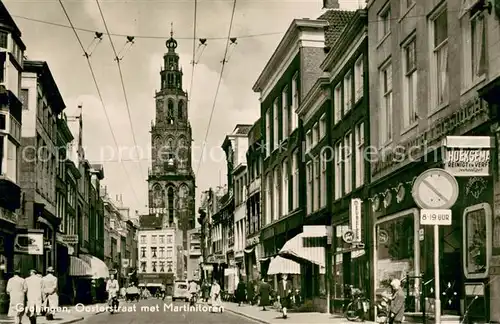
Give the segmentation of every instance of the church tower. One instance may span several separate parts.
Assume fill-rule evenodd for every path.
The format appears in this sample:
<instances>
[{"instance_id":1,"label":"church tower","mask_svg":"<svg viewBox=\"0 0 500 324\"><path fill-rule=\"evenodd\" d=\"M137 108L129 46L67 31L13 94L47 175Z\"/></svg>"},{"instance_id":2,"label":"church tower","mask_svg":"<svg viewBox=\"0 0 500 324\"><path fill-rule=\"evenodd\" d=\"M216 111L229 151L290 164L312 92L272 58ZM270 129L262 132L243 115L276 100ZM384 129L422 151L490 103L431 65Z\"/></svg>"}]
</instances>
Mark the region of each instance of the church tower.
<instances>
[{"instance_id":1,"label":"church tower","mask_svg":"<svg viewBox=\"0 0 500 324\"><path fill-rule=\"evenodd\" d=\"M161 89L155 93L156 107L156 116L151 128L152 154L152 167L149 173L148 181L149 193L149 207L150 215L154 215L160 219L163 228L173 228L177 230L176 240L185 252L187 248L187 231L195 227L195 178L192 166L192 132L188 117L188 93L183 90L183 72L179 62L179 56L176 50L178 44L171 31L171 38L166 41L167 51L164 55L162 69L160 73Z\"/></svg>"}]
</instances>

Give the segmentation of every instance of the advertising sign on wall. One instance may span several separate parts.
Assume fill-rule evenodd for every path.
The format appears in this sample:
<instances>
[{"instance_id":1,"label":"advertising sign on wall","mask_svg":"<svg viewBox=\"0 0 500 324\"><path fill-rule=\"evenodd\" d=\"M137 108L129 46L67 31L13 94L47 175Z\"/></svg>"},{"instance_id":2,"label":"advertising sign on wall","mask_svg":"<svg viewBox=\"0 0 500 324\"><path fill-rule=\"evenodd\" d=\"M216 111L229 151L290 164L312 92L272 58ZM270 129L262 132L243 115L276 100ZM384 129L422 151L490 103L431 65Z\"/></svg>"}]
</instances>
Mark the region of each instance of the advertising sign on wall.
<instances>
[{"instance_id":1,"label":"advertising sign on wall","mask_svg":"<svg viewBox=\"0 0 500 324\"><path fill-rule=\"evenodd\" d=\"M44 238L42 233L31 233L29 234L17 234L14 243L14 252L17 253L27 254L34 255L44 255Z\"/></svg>"},{"instance_id":2,"label":"advertising sign on wall","mask_svg":"<svg viewBox=\"0 0 500 324\"><path fill-rule=\"evenodd\" d=\"M358 198L354 198L356 199L351 199L350 208L350 227L353 233L354 233L352 242L361 242L362 240L362 215L361 211L362 205L362 200Z\"/></svg>"},{"instance_id":3,"label":"advertising sign on wall","mask_svg":"<svg viewBox=\"0 0 500 324\"><path fill-rule=\"evenodd\" d=\"M445 154L445 169L451 174L456 177L466 177L487 176L491 176L491 150L494 146L494 138L485 136L447 136L445 144L446 149Z\"/></svg>"}]
</instances>

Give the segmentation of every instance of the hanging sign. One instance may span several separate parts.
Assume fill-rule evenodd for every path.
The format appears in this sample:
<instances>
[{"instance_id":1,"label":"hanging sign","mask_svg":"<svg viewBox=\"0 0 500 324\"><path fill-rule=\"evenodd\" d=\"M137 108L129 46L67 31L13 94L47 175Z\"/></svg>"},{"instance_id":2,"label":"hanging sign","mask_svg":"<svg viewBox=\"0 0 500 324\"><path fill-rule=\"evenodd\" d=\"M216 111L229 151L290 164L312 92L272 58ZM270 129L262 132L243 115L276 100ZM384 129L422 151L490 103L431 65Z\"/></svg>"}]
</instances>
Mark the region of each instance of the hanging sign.
<instances>
[{"instance_id":1,"label":"hanging sign","mask_svg":"<svg viewBox=\"0 0 500 324\"><path fill-rule=\"evenodd\" d=\"M351 230L354 234L352 243L353 242L361 242L362 240L362 216L361 212L362 200L358 198L354 198L356 199L351 199L350 208L350 226Z\"/></svg>"},{"instance_id":2,"label":"hanging sign","mask_svg":"<svg viewBox=\"0 0 500 324\"><path fill-rule=\"evenodd\" d=\"M445 170L454 176L459 177L486 176L491 176L491 158L490 154L491 150L494 146L494 141L493 137L481 136L448 136L445 141L446 150L445 161Z\"/></svg>"},{"instance_id":3,"label":"hanging sign","mask_svg":"<svg viewBox=\"0 0 500 324\"><path fill-rule=\"evenodd\" d=\"M44 239L43 234L33 233L28 234L17 234L14 243L14 252L17 253L27 254L34 255L44 255Z\"/></svg>"}]
</instances>

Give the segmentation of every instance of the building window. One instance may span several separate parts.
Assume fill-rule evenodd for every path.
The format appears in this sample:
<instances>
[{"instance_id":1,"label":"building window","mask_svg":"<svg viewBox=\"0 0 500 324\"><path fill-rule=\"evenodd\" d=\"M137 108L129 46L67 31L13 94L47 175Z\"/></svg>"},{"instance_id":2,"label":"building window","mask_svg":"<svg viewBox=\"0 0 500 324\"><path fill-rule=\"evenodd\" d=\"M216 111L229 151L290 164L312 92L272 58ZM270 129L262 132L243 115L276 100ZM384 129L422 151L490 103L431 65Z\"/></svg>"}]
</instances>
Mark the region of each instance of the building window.
<instances>
[{"instance_id":1,"label":"building window","mask_svg":"<svg viewBox=\"0 0 500 324\"><path fill-rule=\"evenodd\" d=\"M355 140L356 150L355 161L356 159L355 166L355 184L356 188L357 188L364 184L365 163L364 156L365 145L364 134L364 123L359 123L361 124L356 125L355 132Z\"/></svg>"},{"instance_id":2,"label":"building window","mask_svg":"<svg viewBox=\"0 0 500 324\"><path fill-rule=\"evenodd\" d=\"M141 247L141 258L146 258L146 247Z\"/></svg>"},{"instance_id":3,"label":"building window","mask_svg":"<svg viewBox=\"0 0 500 324\"><path fill-rule=\"evenodd\" d=\"M157 244L157 236L156 235L152 235L151 240L151 244Z\"/></svg>"},{"instance_id":4,"label":"building window","mask_svg":"<svg viewBox=\"0 0 500 324\"><path fill-rule=\"evenodd\" d=\"M403 125L404 129L411 127L417 120L417 76L416 53L416 42L414 38L408 44L404 46L403 51L404 75L404 97L405 103L403 106Z\"/></svg>"},{"instance_id":5,"label":"building window","mask_svg":"<svg viewBox=\"0 0 500 324\"><path fill-rule=\"evenodd\" d=\"M393 102L392 87L392 67L389 63L381 72L382 96L380 111L379 124L380 139L379 143L381 146L387 144L392 138L392 106Z\"/></svg>"},{"instance_id":6,"label":"building window","mask_svg":"<svg viewBox=\"0 0 500 324\"><path fill-rule=\"evenodd\" d=\"M1 131L5 131L8 132L7 127L7 116L4 114L0 113L0 129Z\"/></svg>"},{"instance_id":7,"label":"building window","mask_svg":"<svg viewBox=\"0 0 500 324\"><path fill-rule=\"evenodd\" d=\"M164 235L160 235L159 238L159 244L165 244L165 239Z\"/></svg>"},{"instance_id":8,"label":"building window","mask_svg":"<svg viewBox=\"0 0 500 324\"><path fill-rule=\"evenodd\" d=\"M289 210L289 189L288 168L288 163L286 160L283 162L282 171L282 213L283 215L287 215Z\"/></svg>"},{"instance_id":9,"label":"building window","mask_svg":"<svg viewBox=\"0 0 500 324\"><path fill-rule=\"evenodd\" d=\"M335 146L335 171L334 175L335 183L335 199L340 199L342 195L342 143L339 141Z\"/></svg>"},{"instance_id":10,"label":"building window","mask_svg":"<svg viewBox=\"0 0 500 324\"><path fill-rule=\"evenodd\" d=\"M172 259L173 257L173 250L171 248L167 248L167 259Z\"/></svg>"},{"instance_id":11,"label":"building window","mask_svg":"<svg viewBox=\"0 0 500 324\"><path fill-rule=\"evenodd\" d=\"M431 30L433 43L432 44L432 79L431 88L434 92L432 97L437 107L448 103L448 27L447 10L445 8L437 14L432 21L432 26Z\"/></svg>"},{"instance_id":12,"label":"building window","mask_svg":"<svg viewBox=\"0 0 500 324\"><path fill-rule=\"evenodd\" d=\"M271 149L271 124L270 111L268 108L268 111L266 113L265 124L266 122L266 146L265 144L266 152L266 157L270 155Z\"/></svg>"},{"instance_id":13,"label":"building window","mask_svg":"<svg viewBox=\"0 0 500 324\"><path fill-rule=\"evenodd\" d=\"M273 176L274 188L273 196L274 200L273 205L273 220L279 219L281 215L280 214L280 200L281 196L280 179L280 171L278 167L275 167L274 169Z\"/></svg>"},{"instance_id":14,"label":"building window","mask_svg":"<svg viewBox=\"0 0 500 324\"><path fill-rule=\"evenodd\" d=\"M321 182L319 191L320 195L320 208L322 208L326 206L327 202L327 171L328 157L327 152L326 150L322 152L321 157L321 175L320 182Z\"/></svg>"},{"instance_id":15,"label":"building window","mask_svg":"<svg viewBox=\"0 0 500 324\"><path fill-rule=\"evenodd\" d=\"M18 153L18 147L11 139L7 138L7 165L6 176L11 179L14 183L17 183L17 175Z\"/></svg>"},{"instance_id":16,"label":"building window","mask_svg":"<svg viewBox=\"0 0 500 324\"><path fill-rule=\"evenodd\" d=\"M21 101L23 106L23 110L28 110L29 108L28 103L29 105L28 99L29 101L29 89L21 89L20 97L20 101Z\"/></svg>"},{"instance_id":17,"label":"building window","mask_svg":"<svg viewBox=\"0 0 500 324\"><path fill-rule=\"evenodd\" d=\"M157 258L157 249L156 247L153 247L151 248L152 258Z\"/></svg>"},{"instance_id":18,"label":"building window","mask_svg":"<svg viewBox=\"0 0 500 324\"><path fill-rule=\"evenodd\" d=\"M168 214L168 219L169 225L174 222L175 217L174 194L174 189L171 187L170 186L167 190L167 194Z\"/></svg>"},{"instance_id":19,"label":"building window","mask_svg":"<svg viewBox=\"0 0 500 324\"><path fill-rule=\"evenodd\" d=\"M292 113L291 111L292 119L291 117L292 124L291 131L295 130L298 126L298 116L296 110L298 109L299 105L299 99L298 78L298 73L296 73L293 78L292 81Z\"/></svg>"},{"instance_id":20,"label":"building window","mask_svg":"<svg viewBox=\"0 0 500 324\"><path fill-rule=\"evenodd\" d=\"M7 49L8 49L8 33L4 31L0 31L0 48Z\"/></svg>"},{"instance_id":21,"label":"building window","mask_svg":"<svg viewBox=\"0 0 500 324\"><path fill-rule=\"evenodd\" d=\"M273 104L273 150L277 149L279 145L279 111L278 98L276 98Z\"/></svg>"},{"instance_id":22,"label":"building window","mask_svg":"<svg viewBox=\"0 0 500 324\"><path fill-rule=\"evenodd\" d=\"M319 157L314 158L314 179L313 196L314 200L313 201L313 211L319 210L320 204L320 164Z\"/></svg>"},{"instance_id":23,"label":"building window","mask_svg":"<svg viewBox=\"0 0 500 324\"><path fill-rule=\"evenodd\" d=\"M165 254L164 256L164 252L165 248L164 247L160 247L159 250L159 256L160 258L164 258Z\"/></svg>"},{"instance_id":24,"label":"building window","mask_svg":"<svg viewBox=\"0 0 500 324\"><path fill-rule=\"evenodd\" d=\"M290 133L290 124L289 126L290 118L290 114L288 102L288 89L286 86L285 88L282 92L281 100L282 106L282 139L283 139L287 138Z\"/></svg>"},{"instance_id":25,"label":"building window","mask_svg":"<svg viewBox=\"0 0 500 324\"><path fill-rule=\"evenodd\" d=\"M146 235L141 235L141 238L140 243L142 244L146 244Z\"/></svg>"},{"instance_id":26,"label":"building window","mask_svg":"<svg viewBox=\"0 0 500 324\"><path fill-rule=\"evenodd\" d=\"M298 187L299 179L299 154L297 151L293 153L292 167L292 207L294 211L299 205L299 191Z\"/></svg>"},{"instance_id":27,"label":"building window","mask_svg":"<svg viewBox=\"0 0 500 324\"><path fill-rule=\"evenodd\" d=\"M478 13L471 17L467 14L462 17L461 21L463 42L462 67L462 73L463 77L462 84L462 89L466 90L475 85L478 81L484 77L486 70L486 46L485 44L486 40L485 19L482 13Z\"/></svg>"},{"instance_id":28,"label":"building window","mask_svg":"<svg viewBox=\"0 0 500 324\"><path fill-rule=\"evenodd\" d=\"M352 188L352 175L353 171L352 166L352 133L350 133L345 136L344 143L344 192L347 193L351 192Z\"/></svg>"},{"instance_id":29,"label":"building window","mask_svg":"<svg viewBox=\"0 0 500 324\"><path fill-rule=\"evenodd\" d=\"M380 12L379 17L379 39L381 40L388 35L389 35L390 31L391 21L391 10L389 6L388 6Z\"/></svg>"},{"instance_id":30,"label":"building window","mask_svg":"<svg viewBox=\"0 0 500 324\"><path fill-rule=\"evenodd\" d=\"M147 263L145 262L141 262L141 272L146 272L146 267Z\"/></svg>"},{"instance_id":31,"label":"building window","mask_svg":"<svg viewBox=\"0 0 500 324\"><path fill-rule=\"evenodd\" d=\"M310 151L313 145L313 140L312 131L310 130L308 130L306 134L306 152Z\"/></svg>"},{"instance_id":32,"label":"building window","mask_svg":"<svg viewBox=\"0 0 500 324\"><path fill-rule=\"evenodd\" d=\"M317 145L320 139L319 130L319 124L317 123L315 123L313 127L313 141L312 139L313 144L312 144L314 148Z\"/></svg>"},{"instance_id":33,"label":"building window","mask_svg":"<svg viewBox=\"0 0 500 324\"><path fill-rule=\"evenodd\" d=\"M352 72L348 72L344 78L344 110L343 114L345 115L348 111L349 112L352 106L352 101L353 81Z\"/></svg>"},{"instance_id":34,"label":"building window","mask_svg":"<svg viewBox=\"0 0 500 324\"><path fill-rule=\"evenodd\" d=\"M157 263L158 262L154 261L152 263L152 272L157 272Z\"/></svg>"},{"instance_id":35,"label":"building window","mask_svg":"<svg viewBox=\"0 0 500 324\"><path fill-rule=\"evenodd\" d=\"M160 272L165 272L165 263L166 262L162 261L160 263Z\"/></svg>"},{"instance_id":36,"label":"building window","mask_svg":"<svg viewBox=\"0 0 500 324\"><path fill-rule=\"evenodd\" d=\"M168 235L167 238L167 244L173 244L173 239L172 235Z\"/></svg>"},{"instance_id":37,"label":"building window","mask_svg":"<svg viewBox=\"0 0 500 324\"><path fill-rule=\"evenodd\" d=\"M343 107L342 106L343 102L342 95L342 83L339 83L335 89L334 108L334 124L337 124L341 119Z\"/></svg>"},{"instance_id":38,"label":"building window","mask_svg":"<svg viewBox=\"0 0 500 324\"><path fill-rule=\"evenodd\" d=\"M313 165L312 161L309 161L306 166L307 178L307 214L308 214L312 213L313 195Z\"/></svg>"},{"instance_id":39,"label":"building window","mask_svg":"<svg viewBox=\"0 0 500 324\"><path fill-rule=\"evenodd\" d=\"M265 208L266 214L265 213L266 224L270 224L272 221L272 191L271 176L269 173L266 177L266 186L265 190L266 198L266 204Z\"/></svg>"},{"instance_id":40,"label":"building window","mask_svg":"<svg viewBox=\"0 0 500 324\"><path fill-rule=\"evenodd\" d=\"M326 135L326 114L324 114L320 117L319 128L319 135L320 139L323 139Z\"/></svg>"},{"instance_id":41,"label":"building window","mask_svg":"<svg viewBox=\"0 0 500 324\"><path fill-rule=\"evenodd\" d=\"M356 61L354 69L355 74L354 77L355 89L354 87L355 95L355 102L356 102L362 98L364 94L364 64L363 56L360 56Z\"/></svg>"}]
</instances>

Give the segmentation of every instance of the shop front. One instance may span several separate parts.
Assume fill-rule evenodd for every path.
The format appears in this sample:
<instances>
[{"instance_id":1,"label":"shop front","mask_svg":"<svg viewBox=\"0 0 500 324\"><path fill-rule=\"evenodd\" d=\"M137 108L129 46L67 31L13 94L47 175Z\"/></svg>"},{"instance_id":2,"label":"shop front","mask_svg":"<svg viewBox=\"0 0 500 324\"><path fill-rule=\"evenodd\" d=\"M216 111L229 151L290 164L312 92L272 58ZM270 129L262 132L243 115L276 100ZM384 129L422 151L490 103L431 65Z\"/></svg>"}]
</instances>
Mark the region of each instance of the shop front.
<instances>
[{"instance_id":1,"label":"shop front","mask_svg":"<svg viewBox=\"0 0 500 324\"><path fill-rule=\"evenodd\" d=\"M224 270L228 268L227 260L227 256L223 254L213 254L208 256L206 262L204 262L204 268L207 272L207 277L210 281L217 280L223 290L224 278Z\"/></svg>"},{"instance_id":2,"label":"shop front","mask_svg":"<svg viewBox=\"0 0 500 324\"><path fill-rule=\"evenodd\" d=\"M17 217L15 213L0 207L0 314L5 314L8 312L9 298L5 292L7 281L12 276L14 269L14 245Z\"/></svg>"},{"instance_id":3,"label":"shop front","mask_svg":"<svg viewBox=\"0 0 500 324\"><path fill-rule=\"evenodd\" d=\"M36 258L35 267L40 272L45 274L47 268L50 267L57 269L57 262L58 260L56 242L56 234L61 220L46 209L44 204L36 203L34 205L35 212L36 228L43 231L44 239L44 252L43 257Z\"/></svg>"},{"instance_id":4,"label":"shop front","mask_svg":"<svg viewBox=\"0 0 500 324\"><path fill-rule=\"evenodd\" d=\"M441 293L441 311L444 318L458 318L467 315L469 319L484 321L489 308L489 261L491 253L493 190L493 178L490 172L490 154L491 146L489 137L447 137L443 147L426 155L426 162L414 163L402 169L400 173L384 179L371 187L370 207L374 223L373 232L375 250L373 256L373 297L389 289L391 280L398 279L402 281L406 297L406 312L421 314L424 310L426 314L434 314L434 235L433 226L420 225L420 211L417 207L412 194L412 188L417 177L423 172L432 168L446 169L458 181L458 200L452 207L452 224L439 226L439 285Z\"/></svg>"},{"instance_id":5,"label":"shop front","mask_svg":"<svg viewBox=\"0 0 500 324\"><path fill-rule=\"evenodd\" d=\"M258 261L260 257L260 250L259 237L257 233L255 235L246 239L244 254L244 258L245 272L247 281L252 281L259 280L260 276L260 272L258 267L259 265Z\"/></svg>"},{"instance_id":6,"label":"shop front","mask_svg":"<svg viewBox=\"0 0 500 324\"><path fill-rule=\"evenodd\" d=\"M164 284L166 288L166 294L171 297L173 294L174 277L173 273L139 273L138 276L139 287L146 287L150 292L153 296L161 288Z\"/></svg>"},{"instance_id":7,"label":"shop front","mask_svg":"<svg viewBox=\"0 0 500 324\"><path fill-rule=\"evenodd\" d=\"M69 254L71 246L68 245L67 235L63 235L60 233L56 233L56 253L58 258L57 263L56 274L58 278L59 296L59 301L61 305L67 305L71 304L72 300L71 278L70 278L68 269L70 268L70 256ZM75 243L74 241L70 243Z\"/></svg>"}]
</instances>

